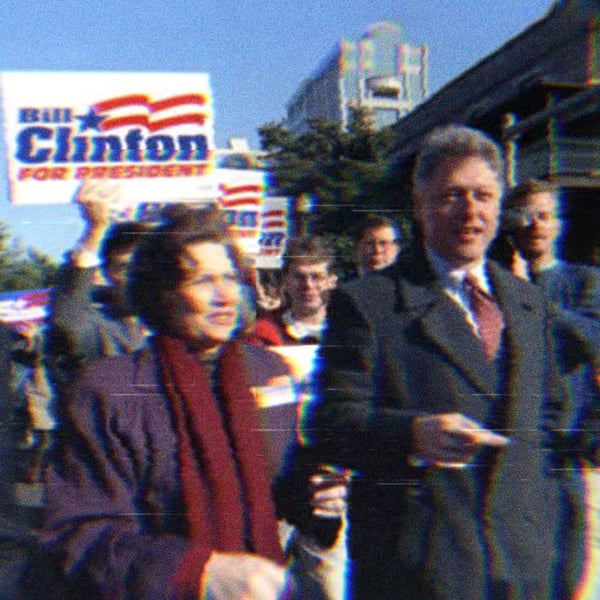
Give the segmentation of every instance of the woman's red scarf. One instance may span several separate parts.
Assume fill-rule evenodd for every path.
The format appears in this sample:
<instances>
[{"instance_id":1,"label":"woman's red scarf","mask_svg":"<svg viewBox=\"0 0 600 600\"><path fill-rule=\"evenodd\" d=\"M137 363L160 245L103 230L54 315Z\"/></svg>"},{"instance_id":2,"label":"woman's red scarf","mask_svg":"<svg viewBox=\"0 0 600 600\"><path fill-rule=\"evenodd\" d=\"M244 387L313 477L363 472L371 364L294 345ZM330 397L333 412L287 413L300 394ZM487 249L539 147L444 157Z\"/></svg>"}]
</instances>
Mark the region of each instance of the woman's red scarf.
<instances>
[{"instance_id":1,"label":"woman's red scarf","mask_svg":"<svg viewBox=\"0 0 600 600\"><path fill-rule=\"evenodd\" d=\"M177 434L181 484L190 538L217 551L228 552L253 552L279 562L283 562L265 452L257 408L248 384L247 369L239 342L226 343L220 355L215 375L218 379L218 386L214 385L208 369L182 340L161 335L156 342L165 388L171 404ZM214 389L218 389L220 401L215 397Z\"/></svg>"}]
</instances>

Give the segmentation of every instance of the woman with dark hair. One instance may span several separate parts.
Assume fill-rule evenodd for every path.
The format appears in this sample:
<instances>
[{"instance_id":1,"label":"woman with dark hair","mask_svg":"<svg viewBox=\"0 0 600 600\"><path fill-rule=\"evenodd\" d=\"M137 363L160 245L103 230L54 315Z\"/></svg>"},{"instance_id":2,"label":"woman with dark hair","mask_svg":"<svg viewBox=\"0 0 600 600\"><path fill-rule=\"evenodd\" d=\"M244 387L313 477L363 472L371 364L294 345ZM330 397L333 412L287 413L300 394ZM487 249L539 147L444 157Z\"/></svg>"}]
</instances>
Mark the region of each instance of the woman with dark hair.
<instances>
[{"instance_id":1,"label":"woman with dark hair","mask_svg":"<svg viewBox=\"0 0 600 600\"><path fill-rule=\"evenodd\" d=\"M279 541L276 509L270 492L273 472L252 390L288 374L278 356L243 342L239 335L244 326L245 286L251 283L241 257L216 211L177 210L140 242L133 257L128 288L134 308L155 334L146 348L134 354L98 360L87 369L59 405L60 433L47 486L47 519L43 536L47 547L59 553L74 587L73 597L148 600L193 598L265 600L295 596L284 566L285 559ZM338 518L345 508L343 478L321 474L304 491L315 513Z\"/></svg>"}]
</instances>

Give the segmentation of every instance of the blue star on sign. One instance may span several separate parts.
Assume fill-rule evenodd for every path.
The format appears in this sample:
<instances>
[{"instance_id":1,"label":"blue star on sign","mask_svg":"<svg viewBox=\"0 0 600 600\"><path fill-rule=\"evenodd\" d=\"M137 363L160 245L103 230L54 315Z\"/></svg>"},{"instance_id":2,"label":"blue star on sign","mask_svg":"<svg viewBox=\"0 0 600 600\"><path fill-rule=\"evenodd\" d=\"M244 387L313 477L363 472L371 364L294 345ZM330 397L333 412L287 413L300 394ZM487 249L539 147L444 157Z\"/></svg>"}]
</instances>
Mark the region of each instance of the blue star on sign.
<instances>
[{"instance_id":1,"label":"blue star on sign","mask_svg":"<svg viewBox=\"0 0 600 600\"><path fill-rule=\"evenodd\" d=\"M102 122L106 117L96 113L91 108L86 115L76 115L76 119L80 120L79 131L82 132L86 131L88 129L93 129L97 131L101 131L99 127Z\"/></svg>"}]
</instances>

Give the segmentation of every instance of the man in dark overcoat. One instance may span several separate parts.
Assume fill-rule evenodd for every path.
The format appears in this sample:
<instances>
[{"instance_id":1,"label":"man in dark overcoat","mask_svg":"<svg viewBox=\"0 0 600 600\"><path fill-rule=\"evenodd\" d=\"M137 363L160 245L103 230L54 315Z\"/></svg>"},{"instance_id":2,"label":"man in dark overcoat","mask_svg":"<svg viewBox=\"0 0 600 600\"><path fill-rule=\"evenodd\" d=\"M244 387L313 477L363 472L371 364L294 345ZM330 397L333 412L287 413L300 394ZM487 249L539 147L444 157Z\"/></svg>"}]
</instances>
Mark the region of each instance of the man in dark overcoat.
<instances>
[{"instance_id":1,"label":"man in dark overcoat","mask_svg":"<svg viewBox=\"0 0 600 600\"><path fill-rule=\"evenodd\" d=\"M496 233L503 190L504 167L499 147L481 132L463 126L449 126L433 131L424 141L414 172L414 214L423 238L412 252L404 251L395 265L351 283L332 295L319 369L319 395L306 422L306 431L325 458L356 470L350 501L350 550L353 563L353 598L455 600L541 600L551 598L560 551L558 477L552 472L545 433L548 409L555 392L550 343L551 311L540 290L485 259L486 250Z\"/></svg>"}]
</instances>

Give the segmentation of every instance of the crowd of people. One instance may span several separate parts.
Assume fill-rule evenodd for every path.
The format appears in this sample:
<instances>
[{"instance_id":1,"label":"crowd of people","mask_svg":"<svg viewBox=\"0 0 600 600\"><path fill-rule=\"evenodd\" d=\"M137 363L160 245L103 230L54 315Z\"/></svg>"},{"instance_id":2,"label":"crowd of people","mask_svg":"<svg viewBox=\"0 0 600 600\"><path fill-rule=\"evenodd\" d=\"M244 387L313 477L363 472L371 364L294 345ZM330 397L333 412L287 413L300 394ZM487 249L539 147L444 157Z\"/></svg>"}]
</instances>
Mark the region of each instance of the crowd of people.
<instances>
[{"instance_id":1,"label":"crowd of people","mask_svg":"<svg viewBox=\"0 0 600 600\"><path fill-rule=\"evenodd\" d=\"M156 224L112 223L107 200L117 189L86 181L76 195L86 229L58 274L43 337L3 330L2 380L7 398L22 392L45 397L33 434L37 454L32 477L44 481L43 514L29 527L15 510L10 484L15 479L13 452L25 437L6 401L0 448L0 598L10 600L43 598L261 600L429 599L434 600L593 600L600 596L599 420L600 416L600 273L597 267L569 264L559 258L561 223L560 189L545 181L529 180L506 190L502 152L490 137L466 126L447 126L433 131L423 142L413 173L413 216L419 232L408 246L397 223L382 214L365 219L353 237L356 277L343 281L337 272L335 252L322 236L304 236L287 240L280 276L260 279L233 240L218 209L171 205ZM295 399L297 375L278 348L315 347L309 399ZM275 428L269 425L259 391L271 388L290 394L293 408Z\"/></svg>"}]
</instances>

